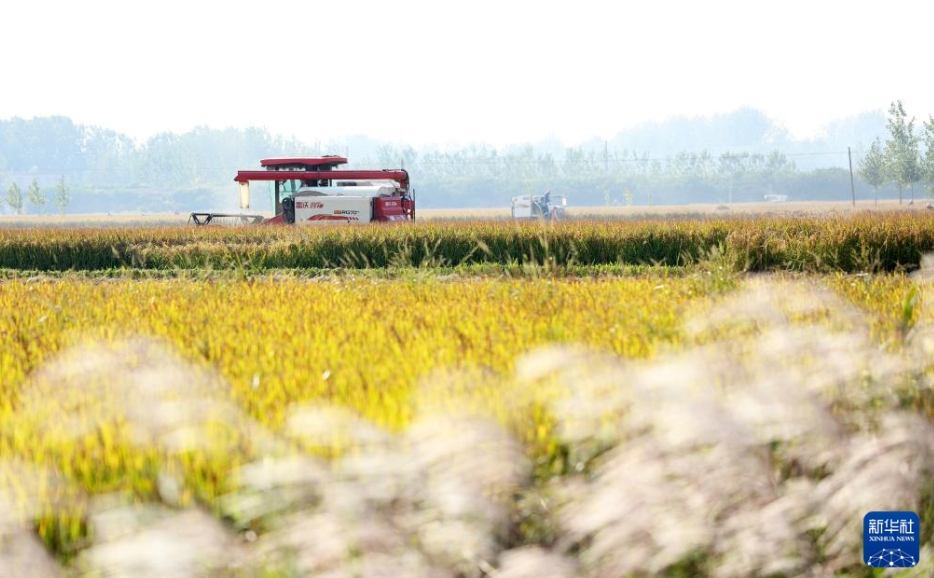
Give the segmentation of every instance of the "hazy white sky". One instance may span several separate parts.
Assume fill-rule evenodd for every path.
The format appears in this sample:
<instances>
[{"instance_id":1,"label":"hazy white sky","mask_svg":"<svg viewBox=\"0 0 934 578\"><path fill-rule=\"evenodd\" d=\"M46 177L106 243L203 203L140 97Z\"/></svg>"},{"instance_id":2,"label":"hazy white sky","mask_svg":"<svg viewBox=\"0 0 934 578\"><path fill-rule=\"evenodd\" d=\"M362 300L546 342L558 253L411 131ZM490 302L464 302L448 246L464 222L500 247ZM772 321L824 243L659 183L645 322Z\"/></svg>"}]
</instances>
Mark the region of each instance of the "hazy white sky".
<instances>
[{"instance_id":1,"label":"hazy white sky","mask_svg":"<svg viewBox=\"0 0 934 578\"><path fill-rule=\"evenodd\" d=\"M885 110L894 99L902 99L909 114L925 119L934 109L934 79L927 30L934 14L934 2L831 0L735 1L513 0L332 0L198 1L9 0L0 4L0 118L66 115L79 122L111 128L141 139L163 131L183 132L201 124L218 128L257 126L307 141L327 141L356 133L413 145L485 142L497 145L556 137L570 145L591 137L609 138L627 127L676 115L693 116L727 112L742 106L758 107L799 137L815 134L830 121L869 110Z\"/></svg>"}]
</instances>

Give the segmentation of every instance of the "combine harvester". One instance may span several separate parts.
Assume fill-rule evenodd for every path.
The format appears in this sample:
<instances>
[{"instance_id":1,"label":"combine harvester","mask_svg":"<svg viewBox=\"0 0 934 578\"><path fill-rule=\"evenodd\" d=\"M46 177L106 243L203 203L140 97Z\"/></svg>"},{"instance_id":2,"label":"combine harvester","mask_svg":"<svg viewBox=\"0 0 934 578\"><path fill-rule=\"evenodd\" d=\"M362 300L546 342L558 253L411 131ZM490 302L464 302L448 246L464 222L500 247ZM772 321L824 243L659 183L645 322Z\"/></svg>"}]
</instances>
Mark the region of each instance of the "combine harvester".
<instances>
[{"instance_id":1,"label":"combine harvester","mask_svg":"<svg viewBox=\"0 0 934 578\"><path fill-rule=\"evenodd\" d=\"M557 220L564 217L567 204L567 200L565 195L548 192L542 195L525 195L513 197L511 205L511 215L513 219L528 219L532 218Z\"/></svg>"},{"instance_id":2,"label":"combine harvester","mask_svg":"<svg viewBox=\"0 0 934 578\"><path fill-rule=\"evenodd\" d=\"M384 170L337 170L338 165L347 164L347 159L339 156L264 159L260 161L263 170L240 170L234 179L240 186L240 209L248 209L250 205L250 181L273 181L275 216L268 218L255 214L192 212L188 221L196 225L219 224L293 224L356 223L413 221L415 217L415 202L409 191L409 175L404 169Z\"/></svg>"}]
</instances>

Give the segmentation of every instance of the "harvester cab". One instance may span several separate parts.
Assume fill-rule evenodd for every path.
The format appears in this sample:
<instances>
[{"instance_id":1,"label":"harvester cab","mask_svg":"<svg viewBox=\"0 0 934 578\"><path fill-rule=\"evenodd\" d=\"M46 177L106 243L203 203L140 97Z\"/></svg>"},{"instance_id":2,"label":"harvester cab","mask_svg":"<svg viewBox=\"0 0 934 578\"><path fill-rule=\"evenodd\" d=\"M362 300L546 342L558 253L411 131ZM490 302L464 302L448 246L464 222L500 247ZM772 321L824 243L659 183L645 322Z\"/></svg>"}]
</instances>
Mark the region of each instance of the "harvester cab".
<instances>
[{"instance_id":1,"label":"harvester cab","mask_svg":"<svg viewBox=\"0 0 934 578\"><path fill-rule=\"evenodd\" d=\"M337 168L348 160L339 156L261 159L262 170L240 170L234 180L239 184L241 210L249 208L251 200L250 183L256 181L273 182L275 216L266 220L258 215L237 215L213 213L192 213L191 219L197 224L207 224L215 220L227 220L231 217L258 218L264 224L310 224L334 222L357 223L411 221L415 216L415 201L409 190L409 175L404 169L384 170L344 170Z\"/></svg>"}]
</instances>

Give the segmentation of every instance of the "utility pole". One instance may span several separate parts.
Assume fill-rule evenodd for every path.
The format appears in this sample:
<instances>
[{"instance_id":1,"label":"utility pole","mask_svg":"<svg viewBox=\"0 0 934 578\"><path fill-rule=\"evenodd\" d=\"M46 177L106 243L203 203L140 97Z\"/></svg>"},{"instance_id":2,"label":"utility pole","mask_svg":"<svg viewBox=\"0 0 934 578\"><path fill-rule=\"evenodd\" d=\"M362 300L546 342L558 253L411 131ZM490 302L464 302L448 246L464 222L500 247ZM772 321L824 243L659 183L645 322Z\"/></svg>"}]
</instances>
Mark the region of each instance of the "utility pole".
<instances>
[{"instance_id":1,"label":"utility pole","mask_svg":"<svg viewBox=\"0 0 934 578\"><path fill-rule=\"evenodd\" d=\"M604 170L605 174L608 174L608 141L605 140L604 161Z\"/></svg>"},{"instance_id":2,"label":"utility pole","mask_svg":"<svg viewBox=\"0 0 934 578\"><path fill-rule=\"evenodd\" d=\"M852 203L855 207L855 190L853 173L852 164L852 160L851 149L848 145L848 156L849 168L851 187Z\"/></svg>"}]
</instances>

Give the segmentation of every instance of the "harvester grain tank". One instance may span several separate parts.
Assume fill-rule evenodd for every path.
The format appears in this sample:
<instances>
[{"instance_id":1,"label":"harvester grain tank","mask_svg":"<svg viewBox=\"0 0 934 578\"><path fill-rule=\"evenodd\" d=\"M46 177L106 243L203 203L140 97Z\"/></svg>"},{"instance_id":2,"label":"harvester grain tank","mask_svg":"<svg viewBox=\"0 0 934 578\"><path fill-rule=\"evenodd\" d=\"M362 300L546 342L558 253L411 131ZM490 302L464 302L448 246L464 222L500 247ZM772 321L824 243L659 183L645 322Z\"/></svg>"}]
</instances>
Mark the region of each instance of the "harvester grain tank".
<instances>
[{"instance_id":1,"label":"harvester grain tank","mask_svg":"<svg viewBox=\"0 0 934 578\"><path fill-rule=\"evenodd\" d=\"M273 182L275 216L266 220L260 215L212 213L192 213L190 220L199 225L215 222L260 222L264 224L295 224L397 222L415 220L415 202L410 187L409 174L403 169L379 170L351 170L337 169L348 160L339 156L262 159L260 163L263 168L259 170L239 170L234 180L239 184L240 209L249 209L251 200L250 182L260 181Z\"/></svg>"}]
</instances>

